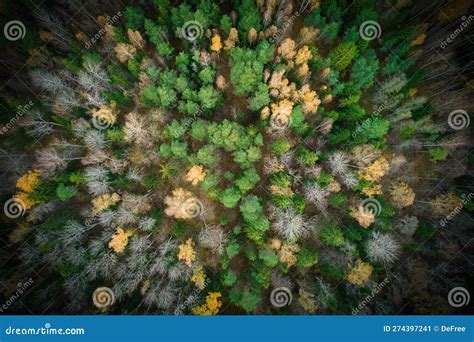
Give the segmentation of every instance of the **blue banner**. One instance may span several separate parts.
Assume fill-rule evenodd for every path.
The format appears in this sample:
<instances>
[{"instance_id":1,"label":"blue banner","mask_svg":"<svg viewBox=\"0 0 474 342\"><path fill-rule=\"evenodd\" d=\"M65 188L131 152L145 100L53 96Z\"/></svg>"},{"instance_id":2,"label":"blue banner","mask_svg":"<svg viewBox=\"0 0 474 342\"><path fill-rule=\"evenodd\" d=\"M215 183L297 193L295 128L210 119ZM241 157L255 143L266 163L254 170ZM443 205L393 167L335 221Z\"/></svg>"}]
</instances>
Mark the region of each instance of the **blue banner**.
<instances>
[{"instance_id":1,"label":"blue banner","mask_svg":"<svg viewBox=\"0 0 474 342\"><path fill-rule=\"evenodd\" d=\"M297 316L217 316L207 317L185 316L1 316L0 321L1 330L0 341L51 341L60 339L79 341L152 341L188 342L201 341L237 341L241 342L260 341L284 342L297 341L365 341L418 341L457 341L470 342L474 340L473 328L474 316Z\"/></svg>"}]
</instances>

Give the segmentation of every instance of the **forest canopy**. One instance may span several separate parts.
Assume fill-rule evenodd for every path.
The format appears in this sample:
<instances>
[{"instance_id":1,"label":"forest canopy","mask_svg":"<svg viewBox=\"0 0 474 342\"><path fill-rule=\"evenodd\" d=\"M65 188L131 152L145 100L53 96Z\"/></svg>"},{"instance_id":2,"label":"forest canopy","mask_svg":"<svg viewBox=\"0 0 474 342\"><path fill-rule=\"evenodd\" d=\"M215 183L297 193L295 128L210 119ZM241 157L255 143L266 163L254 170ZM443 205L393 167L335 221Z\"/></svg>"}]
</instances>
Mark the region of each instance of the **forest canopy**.
<instances>
[{"instance_id":1,"label":"forest canopy","mask_svg":"<svg viewBox=\"0 0 474 342\"><path fill-rule=\"evenodd\" d=\"M439 46L439 37L449 36L451 24L467 17L466 1L453 1L449 8L438 5L436 16L424 15L434 8L409 1L394 1L394 5L373 0L246 0L221 2L209 0L131 2L127 7L117 1L100 2L48 1L38 7L26 0L20 0L4 10L9 20L2 40L0 150L4 211L2 218L2 281L5 298L16 292L16 284L32 278L35 284L21 300L33 312L88 314L347 314L450 313L454 309L447 298L450 288L466 286L473 267L465 265L463 250L472 237L472 167L470 114L472 110L472 67L463 58L463 33L444 48ZM375 298L361 307L374 288L380 289ZM18 302L10 310L25 310Z\"/></svg>"}]
</instances>

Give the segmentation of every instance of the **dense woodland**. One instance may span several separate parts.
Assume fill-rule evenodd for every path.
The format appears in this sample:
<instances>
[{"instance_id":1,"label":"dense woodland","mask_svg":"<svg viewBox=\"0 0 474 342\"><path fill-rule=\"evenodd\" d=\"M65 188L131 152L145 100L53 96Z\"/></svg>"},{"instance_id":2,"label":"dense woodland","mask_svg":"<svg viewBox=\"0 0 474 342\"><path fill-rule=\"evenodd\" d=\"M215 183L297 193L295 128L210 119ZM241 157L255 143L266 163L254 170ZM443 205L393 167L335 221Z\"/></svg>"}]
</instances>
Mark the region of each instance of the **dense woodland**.
<instances>
[{"instance_id":1,"label":"dense woodland","mask_svg":"<svg viewBox=\"0 0 474 342\"><path fill-rule=\"evenodd\" d=\"M0 248L2 314L156 314L177 315L256 314L298 315L321 314L472 314L471 308L451 306L447 295L455 286L473 290L473 218L472 145L474 12L469 1L354 0L126 1L35 1L4 1L0 8L3 30L0 62L0 161L2 214Z\"/></svg>"}]
</instances>

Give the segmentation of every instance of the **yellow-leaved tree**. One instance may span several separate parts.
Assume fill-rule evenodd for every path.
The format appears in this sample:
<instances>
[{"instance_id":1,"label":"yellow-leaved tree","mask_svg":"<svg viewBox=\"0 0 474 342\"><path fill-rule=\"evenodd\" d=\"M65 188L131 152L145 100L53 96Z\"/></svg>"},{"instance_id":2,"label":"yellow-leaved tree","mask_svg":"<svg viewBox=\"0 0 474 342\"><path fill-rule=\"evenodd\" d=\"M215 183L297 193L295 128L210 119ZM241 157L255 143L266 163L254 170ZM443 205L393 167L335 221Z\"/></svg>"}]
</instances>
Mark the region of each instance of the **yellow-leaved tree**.
<instances>
[{"instance_id":1,"label":"yellow-leaved tree","mask_svg":"<svg viewBox=\"0 0 474 342\"><path fill-rule=\"evenodd\" d=\"M113 194L103 194L96 197L91 200L91 202L93 206L92 210L92 214L95 215L100 212L119 202L121 200L121 196L116 193L111 193Z\"/></svg>"},{"instance_id":2,"label":"yellow-leaved tree","mask_svg":"<svg viewBox=\"0 0 474 342\"><path fill-rule=\"evenodd\" d=\"M136 49L133 45L124 43L118 43L115 47L115 53L116 57L119 61L123 63L129 60L129 59L133 59L136 53Z\"/></svg>"},{"instance_id":3,"label":"yellow-leaved tree","mask_svg":"<svg viewBox=\"0 0 474 342\"><path fill-rule=\"evenodd\" d=\"M219 35L220 34L215 33L212 38L211 41L211 50L215 52L219 52L222 48L222 44L221 39Z\"/></svg>"},{"instance_id":4,"label":"yellow-leaved tree","mask_svg":"<svg viewBox=\"0 0 474 342\"><path fill-rule=\"evenodd\" d=\"M204 180L206 173L201 165L195 165L191 167L186 176L186 180L194 185L196 185L200 182Z\"/></svg>"},{"instance_id":5,"label":"yellow-leaved tree","mask_svg":"<svg viewBox=\"0 0 474 342\"><path fill-rule=\"evenodd\" d=\"M194 262L196 258L196 254L194 249L193 246L194 245L193 241L190 237L186 242L180 245L179 246L179 251L177 256L179 260L183 261L188 267L192 267L192 263Z\"/></svg>"},{"instance_id":6,"label":"yellow-leaved tree","mask_svg":"<svg viewBox=\"0 0 474 342\"><path fill-rule=\"evenodd\" d=\"M375 215L376 214L361 204L356 207L350 207L350 216L356 220L362 227L367 228L375 221Z\"/></svg>"},{"instance_id":7,"label":"yellow-leaved tree","mask_svg":"<svg viewBox=\"0 0 474 342\"><path fill-rule=\"evenodd\" d=\"M296 42L290 38L287 38L283 40L278 48L277 52L284 58L289 61L293 59L296 55L296 49L295 51L296 46Z\"/></svg>"},{"instance_id":8,"label":"yellow-leaved tree","mask_svg":"<svg viewBox=\"0 0 474 342\"><path fill-rule=\"evenodd\" d=\"M368 165L366 169L360 170L358 172L360 178L371 182L376 182L380 180L389 170L389 165L387 161L384 157L380 157Z\"/></svg>"},{"instance_id":9,"label":"yellow-leaved tree","mask_svg":"<svg viewBox=\"0 0 474 342\"><path fill-rule=\"evenodd\" d=\"M200 210L200 207L198 205L200 202L194 197L192 193L182 188L178 188L173 191L171 196L166 196L164 201L167 206L165 209L165 214L169 216L175 217L177 219L188 219L192 218L196 216L196 210Z\"/></svg>"},{"instance_id":10,"label":"yellow-leaved tree","mask_svg":"<svg viewBox=\"0 0 474 342\"><path fill-rule=\"evenodd\" d=\"M118 228L114 235L113 235L111 240L109 242L108 247L112 249L114 252L119 253L123 252L127 245L128 245L129 237L134 233L131 231L126 231L122 228Z\"/></svg>"},{"instance_id":11,"label":"yellow-leaved tree","mask_svg":"<svg viewBox=\"0 0 474 342\"><path fill-rule=\"evenodd\" d=\"M403 182L399 182L392 184L392 189L391 194L390 201L395 208L399 209L404 208L413 204L415 198L415 194L412 188L407 184Z\"/></svg>"},{"instance_id":12,"label":"yellow-leaved tree","mask_svg":"<svg viewBox=\"0 0 474 342\"><path fill-rule=\"evenodd\" d=\"M373 268L371 264L363 262L361 259L357 259L357 260L354 266L349 266L349 272L348 270L347 280L352 284L359 286L364 286L372 274Z\"/></svg>"},{"instance_id":13,"label":"yellow-leaved tree","mask_svg":"<svg viewBox=\"0 0 474 342\"><path fill-rule=\"evenodd\" d=\"M203 316L216 315L219 311L220 307L222 306L222 302L218 299L222 296L220 292L209 292L207 296L206 295L205 303L200 306L193 308L193 312L194 314Z\"/></svg>"}]
</instances>

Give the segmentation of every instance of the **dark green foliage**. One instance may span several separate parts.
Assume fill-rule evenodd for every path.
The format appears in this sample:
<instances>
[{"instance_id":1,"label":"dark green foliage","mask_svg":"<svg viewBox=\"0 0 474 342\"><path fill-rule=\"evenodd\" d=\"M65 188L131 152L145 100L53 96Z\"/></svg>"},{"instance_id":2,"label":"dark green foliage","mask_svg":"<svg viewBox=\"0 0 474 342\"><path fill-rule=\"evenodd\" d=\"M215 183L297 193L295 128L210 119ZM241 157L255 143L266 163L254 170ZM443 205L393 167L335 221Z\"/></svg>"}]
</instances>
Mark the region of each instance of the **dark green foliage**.
<instances>
[{"instance_id":1,"label":"dark green foliage","mask_svg":"<svg viewBox=\"0 0 474 342\"><path fill-rule=\"evenodd\" d=\"M173 54L174 50L170 44L169 44L164 37L163 32L167 32L165 28L156 24L151 20L145 19L144 23L145 31L148 35L149 39L155 46L158 53L164 57L168 57Z\"/></svg>"},{"instance_id":2,"label":"dark green foliage","mask_svg":"<svg viewBox=\"0 0 474 342\"><path fill-rule=\"evenodd\" d=\"M328 57L331 61L331 64L334 69L338 71L342 71L347 68L353 59L356 53L357 48L353 40L348 42L344 42L340 44L335 48L330 51Z\"/></svg>"},{"instance_id":3,"label":"dark green foliage","mask_svg":"<svg viewBox=\"0 0 474 342\"><path fill-rule=\"evenodd\" d=\"M345 240L343 234L341 230L338 226L336 222L332 221L327 221L321 230L320 235L323 242L329 246L336 247L342 246L345 242Z\"/></svg>"},{"instance_id":4,"label":"dark green foliage","mask_svg":"<svg viewBox=\"0 0 474 342\"><path fill-rule=\"evenodd\" d=\"M277 139L270 145L270 149L274 154L279 155L283 154L290 150L291 146L291 145L287 140L283 139Z\"/></svg>"},{"instance_id":5,"label":"dark green foliage","mask_svg":"<svg viewBox=\"0 0 474 342\"><path fill-rule=\"evenodd\" d=\"M246 135L243 129L239 124L225 120L219 124L213 123L208 126L208 135L211 142L229 152L236 150L241 143L240 138Z\"/></svg>"},{"instance_id":6,"label":"dark green foliage","mask_svg":"<svg viewBox=\"0 0 474 342\"><path fill-rule=\"evenodd\" d=\"M270 181L274 184L280 187L285 188L290 186L292 179L292 177L287 174L283 172L277 172L279 173L275 173L270 176Z\"/></svg>"},{"instance_id":7,"label":"dark green foliage","mask_svg":"<svg viewBox=\"0 0 474 342\"><path fill-rule=\"evenodd\" d=\"M45 180L40 180L33 191L33 192L29 193L29 198L30 198L36 201L45 202L49 201L55 198L56 198L56 193L57 183L53 181Z\"/></svg>"},{"instance_id":8,"label":"dark green foliage","mask_svg":"<svg viewBox=\"0 0 474 342\"><path fill-rule=\"evenodd\" d=\"M211 111L218 107L218 106L222 100L222 94L217 91L212 85L206 85L208 86L204 86L199 90L198 95L201 107L202 108L206 111L210 112Z\"/></svg>"},{"instance_id":9,"label":"dark green foliage","mask_svg":"<svg viewBox=\"0 0 474 342\"><path fill-rule=\"evenodd\" d=\"M236 95L242 95L254 92L261 83L264 64L269 62L273 57L274 51L274 47L265 41L261 41L258 45L256 50L241 48L232 49L230 54L231 58L231 82L234 86ZM265 97L262 101L262 95L259 95L261 103L265 101ZM259 90L260 93L264 92L264 87L263 88Z\"/></svg>"},{"instance_id":10,"label":"dark green foliage","mask_svg":"<svg viewBox=\"0 0 474 342\"><path fill-rule=\"evenodd\" d=\"M261 295L258 293L247 289L243 290L238 289L234 289L229 293L229 297L231 301L237 304L241 307L248 312L255 310L257 305L261 300Z\"/></svg>"},{"instance_id":11,"label":"dark green foliage","mask_svg":"<svg viewBox=\"0 0 474 342\"><path fill-rule=\"evenodd\" d=\"M449 154L447 149L441 148L433 148L428 150L429 155L432 161L433 160L435 162L445 160L448 156Z\"/></svg>"},{"instance_id":12,"label":"dark green foliage","mask_svg":"<svg viewBox=\"0 0 474 342\"><path fill-rule=\"evenodd\" d=\"M302 214L306 206L304 198L299 194L294 194L292 199L293 201L293 205L297 214Z\"/></svg>"},{"instance_id":13,"label":"dark green foliage","mask_svg":"<svg viewBox=\"0 0 474 342\"><path fill-rule=\"evenodd\" d=\"M305 268L311 267L317 263L319 258L318 253L313 248L306 246L302 246L297 254L297 266Z\"/></svg>"},{"instance_id":14,"label":"dark green foliage","mask_svg":"<svg viewBox=\"0 0 474 342\"><path fill-rule=\"evenodd\" d=\"M325 262L323 262L319 264L319 269L321 274L325 277L335 279L341 281L345 279L346 275L345 270L340 268L337 266L331 263Z\"/></svg>"},{"instance_id":15,"label":"dark green foliage","mask_svg":"<svg viewBox=\"0 0 474 342\"><path fill-rule=\"evenodd\" d=\"M240 207L241 214L246 222L246 224L244 228L248 237L252 240L258 243L263 243L264 239L264 233L268 230L269 226L269 222L267 218L263 215L263 209L262 202L260 198L254 195L249 196L245 197Z\"/></svg>"},{"instance_id":16,"label":"dark green foliage","mask_svg":"<svg viewBox=\"0 0 474 342\"><path fill-rule=\"evenodd\" d=\"M375 51L372 49L368 49L363 56L356 59L352 68L351 75L351 80L358 88L366 89L372 85L374 81L376 74L378 70L379 64Z\"/></svg>"},{"instance_id":17,"label":"dark green foliage","mask_svg":"<svg viewBox=\"0 0 474 342\"><path fill-rule=\"evenodd\" d=\"M127 188L132 182L126 175L119 175L112 181L113 186L118 188L123 189Z\"/></svg>"},{"instance_id":18,"label":"dark green foliage","mask_svg":"<svg viewBox=\"0 0 474 342\"><path fill-rule=\"evenodd\" d=\"M294 107L292 114L290 118L290 126L293 128L298 132L303 128L304 121L305 117L304 113L303 113L300 105Z\"/></svg>"},{"instance_id":19,"label":"dark green foliage","mask_svg":"<svg viewBox=\"0 0 474 342\"><path fill-rule=\"evenodd\" d=\"M337 193L334 193L330 195L329 200L330 205L335 209L337 209L341 208L342 204L346 202L347 201L347 197L341 192Z\"/></svg>"},{"instance_id":20,"label":"dark green foliage","mask_svg":"<svg viewBox=\"0 0 474 342\"><path fill-rule=\"evenodd\" d=\"M205 145L198 151L197 156L197 160L199 164L202 164L206 166L210 166L215 165L219 163L219 160L217 152L217 148L213 145Z\"/></svg>"},{"instance_id":21,"label":"dark green foliage","mask_svg":"<svg viewBox=\"0 0 474 342\"><path fill-rule=\"evenodd\" d=\"M81 171L77 171L72 173L69 175L69 182L70 182L77 186L84 184L86 180L83 173Z\"/></svg>"},{"instance_id":22,"label":"dark green foliage","mask_svg":"<svg viewBox=\"0 0 474 342\"><path fill-rule=\"evenodd\" d=\"M227 15L223 15L220 20L220 26L221 30L228 34L230 30L232 27L232 23L231 18Z\"/></svg>"},{"instance_id":23,"label":"dark green foliage","mask_svg":"<svg viewBox=\"0 0 474 342\"><path fill-rule=\"evenodd\" d=\"M238 8L239 19L238 28L244 38L252 27L258 32L262 29L261 22L261 17L260 13L257 8L254 1L250 0L242 0Z\"/></svg>"},{"instance_id":24,"label":"dark green foliage","mask_svg":"<svg viewBox=\"0 0 474 342\"><path fill-rule=\"evenodd\" d=\"M260 178L255 169L254 168L250 168L245 171L244 172L236 181L236 186L240 189L241 193L244 193L252 189L260 179Z\"/></svg>"},{"instance_id":25,"label":"dark green foliage","mask_svg":"<svg viewBox=\"0 0 474 342\"><path fill-rule=\"evenodd\" d=\"M253 96L249 100L249 109L253 111L258 111L262 109L262 108L270 103L270 96L268 91L268 87L265 83L260 83L257 87L257 88Z\"/></svg>"},{"instance_id":26,"label":"dark green foliage","mask_svg":"<svg viewBox=\"0 0 474 342\"><path fill-rule=\"evenodd\" d=\"M235 273L229 270L227 273L226 272L222 281L222 283L226 286L231 286L237 281L237 277Z\"/></svg>"},{"instance_id":27,"label":"dark green foliage","mask_svg":"<svg viewBox=\"0 0 474 342\"><path fill-rule=\"evenodd\" d=\"M125 27L127 30L130 29L136 31L140 30L143 26L144 22L144 13L142 9L137 7L131 6L126 8L124 15L126 22L127 22Z\"/></svg>"},{"instance_id":28,"label":"dark green foliage","mask_svg":"<svg viewBox=\"0 0 474 342\"><path fill-rule=\"evenodd\" d=\"M359 226L355 225L349 225L344 228L344 236L351 241L356 242L360 242L368 238L368 237L370 233L369 231Z\"/></svg>"},{"instance_id":29,"label":"dark green foliage","mask_svg":"<svg viewBox=\"0 0 474 342\"><path fill-rule=\"evenodd\" d=\"M185 234L187 230L187 226L186 222L182 221L177 221L176 224L173 229L173 234L176 238L180 238L181 237Z\"/></svg>"},{"instance_id":30,"label":"dark green foliage","mask_svg":"<svg viewBox=\"0 0 474 342\"><path fill-rule=\"evenodd\" d=\"M239 164L242 168L247 168L251 166L251 164L257 161L261 158L261 153L259 148L255 146L250 146L248 149L244 150L239 150L233 153L234 159L235 162Z\"/></svg>"},{"instance_id":31,"label":"dark green foliage","mask_svg":"<svg viewBox=\"0 0 474 342\"><path fill-rule=\"evenodd\" d=\"M56 190L56 194L59 199L63 201L66 201L75 196L76 196L77 192L77 189L73 186L66 186L65 184L61 183L57 186Z\"/></svg>"},{"instance_id":32,"label":"dark green foliage","mask_svg":"<svg viewBox=\"0 0 474 342\"><path fill-rule=\"evenodd\" d=\"M236 241L231 241L227 247L226 246L226 251L227 255L230 259L232 258L239 253L241 247L239 243Z\"/></svg>"},{"instance_id":33,"label":"dark green foliage","mask_svg":"<svg viewBox=\"0 0 474 342\"><path fill-rule=\"evenodd\" d=\"M306 165L312 165L316 163L317 160L318 162L319 157L317 152L313 152L309 150L304 146L303 145L299 145L296 151L297 156L300 161Z\"/></svg>"},{"instance_id":34,"label":"dark green foliage","mask_svg":"<svg viewBox=\"0 0 474 342\"><path fill-rule=\"evenodd\" d=\"M204 190L208 192L209 191L216 188L218 185L220 181L220 177L218 175L214 174L207 173L205 178L200 184L200 185Z\"/></svg>"},{"instance_id":35,"label":"dark green foliage","mask_svg":"<svg viewBox=\"0 0 474 342\"><path fill-rule=\"evenodd\" d=\"M216 77L216 73L215 69L210 66L207 66L199 72L198 76L199 78L203 83L204 84L210 84L214 83Z\"/></svg>"},{"instance_id":36,"label":"dark green foliage","mask_svg":"<svg viewBox=\"0 0 474 342\"><path fill-rule=\"evenodd\" d=\"M277 265L279 260L279 259L275 251L269 248L267 248L259 250L259 257L267 266L272 267Z\"/></svg>"},{"instance_id":37,"label":"dark green foliage","mask_svg":"<svg viewBox=\"0 0 474 342\"><path fill-rule=\"evenodd\" d=\"M63 229L68 221L74 219L74 213L71 211L62 211L60 212L56 212L49 216L46 220L42 225L42 229L47 230L53 230L51 231L59 230Z\"/></svg>"},{"instance_id":38,"label":"dark green foliage","mask_svg":"<svg viewBox=\"0 0 474 342\"><path fill-rule=\"evenodd\" d=\"M149 189L158 188L160 184L158 175L154 173L144 176L143 178L140 182L140 183L144 188Z\"/></svg>"},{"instance_id":39,"label":"dark green foliage","mask_svg":"<svg viewBox=\"0 0 474 342\"><path fill-rule=\"evenodd\" d=\"M237 204L241 197L241 193L238 188L234 187L230 187L232 188L228 188L221 193L219 197L219 198L223 205L227 208L234 208Z\"/></svg>"},{"instance_id":40,"label":"dark green foliage","mask_svg":"<svg viewBox=\"0 0 474 342\"><path fill-rule=\"evenodd\" d=\"M14 47L40 97L33 99L33 108L19 112L32 95L19 85L10 84L1 91L0 104L3 109L0 161L14 170L5 173L4 202L16 195L35 201L24 217L16 220L1 218L13 246L27 245L27 267L14 257L0 282L24 277L28 269L40 268L52 282L52 290L78 285L78 307L91 309L90 296L98 286L112 286L118 296L112 310L121 314L145 305L158 313L169 312L158 303L170 298L171 309L187 298L200 297L185 312L205 302L206 294L220 291L222 304L217 314L249 313L268 314L303 313L298 289L312 292L319 313L342 314L359 305L386 273L386 265L369 258L374 231L394 236L407 254L422 254L434 262L440 247L434 220L427 220L425 211L412 206L397 211L391 205L390 187L395 178L422 180L410 183L420 205L438 196L426 189L448 164L455 147L449 145L468 136L468 131L456 132L443 122L438 103L430 104L430 80L438 89L462 89L470 85L447 83L462 61L452 50L462 46L461 39L444 52L451 58L446 70L427 59L428 49L409 43L426 29L428 43L431 29L420 25L408 3L390 11L390 5L371 0L323 0L300 13L302 3L243 0L228 2L209 0L176 1L158 0L125 4L122 15L97 43L83 42L104 26L79 28L75 22L64 21L64 32L59 25L70 10L57 1L50 12L58 17L57 30L42 22L40 40L31 20L15 13L16 3L6 7L6 17L19 18L28 27L25 39L3 45L6 55ZM368 164L353 148L357 146L370 153L371 145L395 167L378 182L350 179ZM363 229L350 210L366 198L363 189L380 184L384 194L371 198L381 203L373 224ZM301 65L277 52L277 41L291 37L299 49L307 45L312 53L306 78L298 75ZM348 285L347 272L358 258L373 265L373 272L365 286ZM274 308L268 299L274 287L285 286L286 278L293 286L293 303L285 308ZM280 132L269 121L277 116L271 106L285 99L293 104L288 126ZM384 30L380 38L369 42L361 37L359 26L369 20L376 20ZM102 104L113 109L114 124L99 130L94 121ZM116 251L108 244L119 227L131 235L124 251ZM300 235L291 266L282 258L292 229ZM470 177L459 173L447 184L452 191L469 193ZM177 251L190 238L197 258L189 268ZM116 64L120 51L113 51L118 43L133 44L136 49L123 63ZM305 110L309 100L302 86L316 92L321 101L315 113ZM188 200L195 201L204 211L197 217L180 216L179 209L187 210ZM204 291L188 277L202 266L207 278ZM203 178L196 184L185 176L192 166L203 166ZM51 292L47 289L23 298L31 308ZM183 36L183 26L192 22L199 27L196 41ZM344 152L348 160L348 171L336 168L335 152ZM392 156L402 153L417 170L397 165ZM378 293L383 308L391 308L392 292ZM461 224L474 207L469 201L455 220ZM240 39L231 49L227 41L234 26ZM219 52L211 49L213 35L219 35L223 47ZM319 31L315 41L300 31L305 26ZM328 205L304 201L318 196L319 187ZM415 234L405 234L405 225L415 224L414 215L419 221ZM271 77L283 69L288 88ZM143 47L128 37L132 29L144 39ZM452 223L447 232L461 240L465 237ZM2 70L8 80L15 63L11 59ZM29 125L38 110L46 124ZM110 9L99 7L90 17L110 14ZM275 116L261 120L265 106ZM27 171L41 168L39 181ZM469 146L463 146L455 152L461 159ZM433 296L446 285L431 285ZM255 28L258 38L251 42L248 33ZM31 132L32 128L47 130L50 123L53 132ZM453 273L440 272L439 279L448 279ZM380 305L370 305L369 311L380 312ZM168 298L167 289L180 295ZM162 292L156 299L151 294L158 289ZM21 175L27 175L20 183L13 183ZM31 180L33 191L25 190ZM335 193L335 181L342 187ZM213 236L201 235L211 229ZM216 79L225 78L225 87ZM27 4L30 14L36 9Z\"/></svg>"},{"instance_id":41,"label":"dark green foliage","mask_svg":"<svg viewBox=\"0 0 474 342\"><path fill-rule=\"evenodd\" d=\"M357 121L365 117L367 114L363 108L358 105L354 104L352 104L344 108L340 113L340 118L343 120L350 121L352 122Z\"/></svg>"},{"instance_id":42,"label":"dark green foliage","mask_svg":"<svg viewBox=\"0 0 474 342\"><path fill-rule=\"evenodd\" d=\"M131 77L130 73L126 70L123 69L116 65L108 65L107 69L110 76L111 80L114 84L117 84L127 89L131 87L133 83L131 81Z\"/></svg>"},{"instance_id":43,"label":"dark green foliage","mask_svg":"<svg viewBox=\"0 0 474 342\"><path fill-rule=\"evenodd\" d=\"M288 208L294 205L292 197L288 196L280 195L271 195L271 200L274 205L280 208Z\"/></svg>"},{"instance_id":44,"label":"dark green foliage","mask_svg":"<svg viewBox=\"0 0 474 342\"><path fill-rule=\"evenodd\" d=\"M219 7L214 1L210 0L200 0L194 15L195 19L202 24L204 30L213 25L218 21L219 15Z\"/></svg>"},{"instance_id":45,"label":"dark green foliage","mask_svg":"<svg viewBox=\"0 0 474 342\"><path fill-rule=\"evenodd\" d=\"M192 138L200 141L204 140L207 136L208 123L202 119L198 119L192 123L191 130L191 132Z\"/></svg>"},{"instance_id":46,"label":"dark green foliage","mask_svg":"<svg viewBox=\"0 0 474 342\"><path fill-rule=\"evenodd\" d=\"M425 220L421 220L419 224L418 228L415 233L415 236L421 239L422 241L427 240L432 238L436 232L436 229L432 226Z\"/></svg>"}]
</instances>

